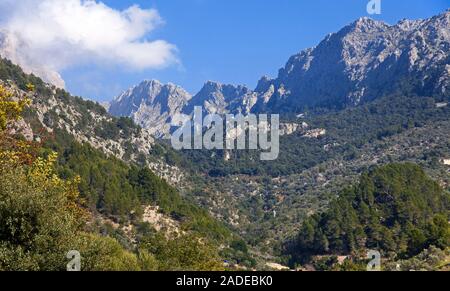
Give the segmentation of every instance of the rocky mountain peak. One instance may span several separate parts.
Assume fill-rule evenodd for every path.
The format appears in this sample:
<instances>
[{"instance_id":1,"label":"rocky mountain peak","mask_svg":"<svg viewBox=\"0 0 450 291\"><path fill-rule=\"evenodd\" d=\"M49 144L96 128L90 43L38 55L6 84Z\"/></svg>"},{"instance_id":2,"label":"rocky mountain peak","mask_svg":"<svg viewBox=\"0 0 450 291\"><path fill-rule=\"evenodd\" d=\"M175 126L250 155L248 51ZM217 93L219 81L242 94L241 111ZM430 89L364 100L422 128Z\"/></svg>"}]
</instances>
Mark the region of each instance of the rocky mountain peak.
<instances>
[{"instance_id":1,"label":"rocky mountain peak","mask_svg":"<svg viewBox=\"0 0 450 291\"><path fill-rule=\"evenodd\" d=\"M267 76L263 76L258 82L258 83L255 90L257 92L264 92L268 90L270 86L273 79Z\"/></svg>"},{"instance_id":2,"label":"rocky mountain peak","mask_svg":"<svg viewBox=\"0 0 450 291\"><path fill-rule=\"evenodd\" d=\"M252 90L247 87L243 85L221 84L223 83L212 81L207 81L202 88L198 94L213 94L223 92L228 92L230 93L234 91L235 93L239 94L243 94L247 93Z\"/></svg>"},{"instance_id":3,"label":"rocky mountain peak","mask_svg":"<svg viewBox=\"0 0 450 291\"><path fill-rule=\"evenodd\" d=\"M384 29L388 26L387 24L381 21L378 21L368 17L362 17L357 20L348 26L348 28L350 28L354 30L355 31L366 33L377 31Z\"/></svg>"},{"instance_id":4,"label":"rocky mountain peak","mask_svg":"<svg viewBox=\"0 0 450 291\"><path fill-rule=\"evenodd\" d=\"M133 87L126 91L114 100L110 105L109 112L116 116L128 116L133 118L135 122L145 128L152 129L152 133L158 137L168 134L170 127L168 123L173 115L180 113L182 109L192 97L187 91L182 88L171 83L163 84L157 80L145 80L138 85Z\"/></svg>"},{"instance_id":5,"label":"rocky mountain peak","mask_svg":"<svg viewBox=\"0 0 450 291\"><path fill-rule=\"evenodd\" d=\"M205 112L223 114L230 112L234 112L242 103L243 98L248 94L253 93L248 87L241 85L236 86L212 81L207 81L199 93L195 95L184 110L185 114L191 114L195 106L199 106L203 108ZM230 107L231 103L235 104L231 107Z\"/></svg>"},{"instance_id":6,"label":"rocky mountain peak","mask_svg":"<svg viewBox=\"0 0 450 291\"><path fill-rule=\"evenodd\" d=\"M157 80L145 80L138 85L129 89L116 98L111 104L110 110L116 115L128 115L136 108L138 108L142 105L153 105L158 104L163 105L166 107L171 107L171 103L179 101L184 102L188 101L192 96L184 89L171 83L163 84ZM124 108L123 104L131 105L131 108ZM121 109L127 109L124 111Z\"/></svg>"},{"instance_id":7,"label":"rocky mountain peak","mask_svg":"<svg viewBox=\"0 0 450 291\"><path fill-rule=\"evenodd\" d=\"M257 106L258 110L299 111L306 106L344 107L357 105L400 90L407 82L409 90L429 96L448 94L449 83L448 66L450 55L450 13L447 11L437 16L424 20L404 20L395 25L391 25L365 17L357 20L336 33L328 35L317 47L305 50L290 58L285 67L280 70L278 78L271 80L264 79L258 85L259 105L265 102L264 106Z\"/></svg>"},{"instance_id":8,"label":"rocky mountain peak","mask_svg":"<svg viewBox=\"0 0 450 291\"><path fill-rule=\"evenodd\" d=\"M220 87L221 89L223 85L219 82L208 80L204 85L201 90L202 91L213 91L220 90Z\"/></svg>"}]
</instances>

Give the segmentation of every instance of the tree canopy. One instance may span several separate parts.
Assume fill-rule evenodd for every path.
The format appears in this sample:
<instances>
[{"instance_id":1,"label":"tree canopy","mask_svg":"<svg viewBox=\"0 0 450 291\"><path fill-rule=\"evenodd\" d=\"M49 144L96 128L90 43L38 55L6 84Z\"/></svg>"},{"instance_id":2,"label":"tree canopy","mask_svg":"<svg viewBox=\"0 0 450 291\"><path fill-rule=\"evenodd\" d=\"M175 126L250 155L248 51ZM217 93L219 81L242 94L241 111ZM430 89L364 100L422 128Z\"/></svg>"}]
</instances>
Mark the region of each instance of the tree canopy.
<instances>
[{"instance_id":1,"label":"tree canopy","mask_svg":"<svg viewBox=\"0 0 450 291\"><path fill-rule=\"evenodd\" d=\"M418 165L408 164L392 164L376 168L370 172L363 174L358 185L342 191L337 199L331 202L327 211L321 214L314 215L305 221L291 250L296 258L304 258L313 255L324 255L328 254L339 255L355 254L362 250L371 249L377 250L386 254L393 253L406 257L415 255L432 245L441 248L447 248L450 242L448 222L449 194L442 189L439 184L429 178Z\"/></svg>"}]
</instances>

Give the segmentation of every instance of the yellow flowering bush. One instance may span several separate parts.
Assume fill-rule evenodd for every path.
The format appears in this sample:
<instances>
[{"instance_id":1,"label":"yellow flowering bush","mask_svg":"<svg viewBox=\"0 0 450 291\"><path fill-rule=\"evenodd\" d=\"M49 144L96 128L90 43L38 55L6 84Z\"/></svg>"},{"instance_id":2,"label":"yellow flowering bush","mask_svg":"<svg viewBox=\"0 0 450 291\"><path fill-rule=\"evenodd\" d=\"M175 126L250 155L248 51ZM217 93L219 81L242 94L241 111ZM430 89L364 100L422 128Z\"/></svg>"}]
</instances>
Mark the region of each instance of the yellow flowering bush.
<instances>
[{"instance_id":1,"label":"yellow flowering bush","mask_svg":"<svg viewBox=\"0 0 450 291\"><path fill-rule=\"evenodd\" d=\"M80 269L89 271L116 270L139 270L141 264L136 255L127 251L115 240L111 238L106 238L84 231L88 221L88 212L80 206L84 202L80 199L78 187L81 179L77 177L71 180L63 180L55 173L55 166L58 157L56 153L51 153L46 157L36 157L31 153L37 145L18 140L8 134L8 126L19 119L24 107L29 103L27 99L21 99L13 98L13 94L0 85L0 271L5 270L9 271L18 270L24 271L37 270L61 271L66 270L69 261L66 256L69 251L75 250L79 251L82 257Z\"/></svg>"},{"instance_id":2,"label":"yellow flowering bush","mask_svg":"<svg viewBox=\"0 0 450 291\"><path fill-rule=\"evenodd\" d=\"M31 148L30 143L16 139L8 135L7 129L12 124L21 118L21 114L26 106L30 104L30 100L26 97L14 97L13 93L2 85L0 85L0 163L5 164L13 164L17 165L21 163L28 163L32 160L32 156L30 152ZM28 85L29 90L33 90L33 85Z\"/></svg>"},{"instance_id":3,"label":"yellow flowering bush","mask_svg":"<svg viewBox=\"0 0 450 291\"><path fill-rule=\"evenodd\" d=\"M2 85L0 85L0 131L4 131L9 123L15 121L19 119L24 109L24 107L30 103L30 100L27 98L20 98L14 101L13 94ZM33 87L29 86L30 90Z\"/></svg>"}]
</instances>

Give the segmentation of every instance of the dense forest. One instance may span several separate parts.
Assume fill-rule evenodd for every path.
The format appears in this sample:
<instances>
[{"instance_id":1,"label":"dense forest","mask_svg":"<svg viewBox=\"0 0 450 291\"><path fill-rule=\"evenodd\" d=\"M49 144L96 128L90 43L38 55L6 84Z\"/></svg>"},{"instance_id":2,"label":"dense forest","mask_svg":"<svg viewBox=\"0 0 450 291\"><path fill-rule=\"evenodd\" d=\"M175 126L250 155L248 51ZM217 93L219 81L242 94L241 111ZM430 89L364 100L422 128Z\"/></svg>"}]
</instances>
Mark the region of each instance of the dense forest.
<instances>
[{"instance_id":1,"label":"dense forest","mask_svg":"<svg viewBox=\"0 0 450 291\"><path fill-rule=\"evenodd\" d=\"M45 142L43 152L44 156L49 152L55 152L59 153L56 167L60 177L70 179L77 176L81 178L79 188L81 196L86 200L86 204L91 211L97 211L120 222L139 217L142 212L141 205L158 205L163 213L181 222L186 229L193 230L216 240L224 240L230 236L229 230L215 219L211 218L207 212L181 196L176 189L171 186L165 181L158 177L148 168L135 165L129 165L114 157L110 157L86 144L78 144L73 138L63 131L57 130L53 137Z\"/></svg>"},{"instance_id":2,"label":"dense forest","mask_svg":"<svg viewBox=\"0 0 450 291\"><path fill-rule=\"evenodd\" d=\"M415 164L392 164L376 168L367 173L363 174L358 185L344 190L340 193L338 198L331 202L327 211L321 214L313 215L304 222L295 241L288 248L295 262L307 262L312 256L329 255L357 255L369 249L380 251L386 256L393 256L399 259L411 258L432 246L443 249L447 248L450 243L450 230L448 226L450 195L435 182L429 178L421 168Z\"/></svg>"}]
</instances>

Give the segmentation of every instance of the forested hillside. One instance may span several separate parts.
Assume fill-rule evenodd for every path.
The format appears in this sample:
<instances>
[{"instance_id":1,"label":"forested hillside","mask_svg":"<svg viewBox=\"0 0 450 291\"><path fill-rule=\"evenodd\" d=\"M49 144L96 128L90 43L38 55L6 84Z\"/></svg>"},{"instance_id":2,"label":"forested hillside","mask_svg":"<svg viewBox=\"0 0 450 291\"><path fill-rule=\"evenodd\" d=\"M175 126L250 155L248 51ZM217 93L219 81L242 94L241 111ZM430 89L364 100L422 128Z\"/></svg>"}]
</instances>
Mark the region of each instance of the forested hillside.
<instances>
[{"instance_id":1,"label":"forested hillside","mask_svg":"<svg viewBox=\"0 0 450 291\"><path fill-rule=\"evenodd\" d=\"M222 217L234 227L246 234L250 242L266 251L276 251L278 242L287 237L292 236L305 217L327 208L328 202L344 188L356 182L360 174L373 166L396 162L409 162L419 164L435 179L445 187L449 185L448 167L442 161L450 157L450 107L441 98L396 95L383 97L371 103L341 111L317 110L308 111L305 117L288 119L287 122L307 122L311 128L321 128L326 130L326 134L317 138L307 138L302 131L281 137L280 142L281 149L279 159L270 163L261 162L258 158L258 153L241 151L230 153L230 159L225 161L223 152L193 151L184 152L180 164L202 174L192 180L195 186L191 194L202 204L207 205L220 217Z\"/></svg>"},{"instance_id":2,"label":"forested hillside","mask_svg":"<svg viewBox=\"0 0 450 291\"><path fill-rule=\"evenodd\" d=\"M292 26L294 18L286 18L286 11L258 11L278 21L266 22L267 17L255 17L262 24L248 26L248 12L235 16L243 18L242 31L231 31L232 41L220 33L206 35L200 22L187 23L166 7L160 11L138 2L127 8L115 3L75 0L62 2L53 0L0 2L0 46L0 271L193 271L247 271L278 270L347 271L366 270L372 253L380 254L382 270L450 270L450 10L439 5L377 15L376 20L364 16L325 36L321 42L290 57L275 77L263 76L255 88L212 81L207 78L246 82L280 59L272 53L286 53L286 45L304 47L321 32L365 11L339 5L347 14L325 20L315 16L300 19L321 29L307 30L308 25ZM207 150L208 133L222 129L218 117L222 117L227 132L215 133L216 144L223 137L255 137L259 140L255 150L231 150L228 142L223 150ZM194 137L195 150L175 150L176 127L190 125L182 140ZM183 31L200 32L194 45L177 36L180 23ZM232 128L239 115L249 115L248 129ZM228 17L221 8L203 12L217 20ZM222 32L234 27L216 21L206 29ZM275 160L262 161L262 152L279 152ZM267 34L288 39L286 43L268 40ZM176 81L190 90L204 86L196 94L168 81ZM172 24L160 33L156 32L167 18ZM263 150L268 131L272 148ZM272 114L279 118L279 140L273 118ZM367 13L377 9L378 3L369 3ZM272 28L251 32L254 27L268 25ZM261 46L262 39L280 47ZM200 107L204 124L197 127ZM206 133L199 146L197 133ZM73 96L65 87L72 91L90 96ZM103 101L118 95L112 101L99 103L88 99ZM254 11L251 3L241 10ZM407 16L395 24L384 23ZM243 143L253 149L253 140ZM226 50L232 42L236 50ZM184 123L192 117L194 124ZM222 58L214 54L222 50Z\"/></svg>"},{"instance_id":3,"label":"forested hillside","mask_svg":"<svg viewBox=\"0 0 450 291\"><path fill-rule=\"evenodd\" d=\"M449 83L449 25L450 15L448 10L438 15L422 20L403 20L393 25L363 17L327 36L315 47L303 51L291 57L275 78L263 77L254 90L241 86L228 85L210 81L193 97L165 90L161 95L160 87L168 87L154 80L141 83L118 97L111 103L121 109L112 113L132 117L144 127L169 129L170 114L181 112L190 114L194 106L202 106L205 112L233 113L244 112L281 114L280 156L274 161L260 161L258 150L220 151L201 150L174 152L169 144L159 143L151 151L188 173L182 188L184 193L198 204L207 207L213 215L226 223L246 240L252 250L266 260L276 260L284 264L283 250L284 242L296 237L303 222L313 215L328 210L331 202L344 190L358 183L361 175L376 167L394 163L412 163L418 165L447 192L450 184L450 98L448 93ZM411 249L399 247L385 252L414 253ZM358 243L351 239L340 251L351 249ZM391 233L379 241L392 246ZM164 118L155 122L154 115L156 109ZM177 110L166 110L171 107L159 106L167 103ZM401 232L410 231L402 226ZM416 257L423 257L424 251Z\"/></svg>"},{"instance_id":4,"label":"forested hillside","mask_svg":"<svg viewBox=\"0 0 450 291\"><path fill-rule=\"evenodd\" d=\"M224 225L213 218L204 210L180 195L177 190L151 171L146 162L134 160L131 156L137 149L132 146L141 129L127 119L109 117L104 109L95 103L71 96L63 91L56 90L32 75L26 75L17 67L2 59L0 69L2 83L0 105L2 174L0 180L1 203L0 208L1 225L0 236L0 270L64 270L68 261L66 255L69 250L79 250L83 258L82 270L203 270L224 269L223 260L240 261L248 256L234 249L232 242L241 240L232 234ZM94 139L121 139L126 148L128 139L131 155L122 154L120 159L111 151L103 152L93 147L91 142L79 142L80 132L85 132L83 127L91 127L93 122L96 126ZM63 100L56 108L71 104L72 115L56 110L53 115L47 114L41 122L36 111L42 103L54 98L55 94L60 96L53 100ZM79 115L84 109L88 120L73 125L79 129L72 131L68 125L70 117ZM103 116L99 124L94 113ZM158 156L153 156L148 152L149 159L157 160ZM158 209L154 212L146 213L148 209ZM252 264L252 258L247 258L248 264ZM146 216L156 217L156 222ZM186 255L197 252L198 256Z\"/></svg>"},{"instance_id":5,"label":"forested hillside","mask_svg":"<svg viewBox=\"0 0 450 291\"><path fill-rule=\"evenodd\" d=\"M420 167L413 164L391 164L376 168L369 172L362 175L358 184L340 192L339 197L330 203L328 210L321 214L313 215L304 222L295 241L289 246L295 262L307 262L312 256L335 255L352 255L357 258L367 250L376 250L381 252L384 256L396 259L413 257L432 246L445 250L450 244L449 212L450 194L442 189L439 184L429 178Z\"/></svg>"},{"instance_id":6,"label":"forested hillside","mask_svg":"<svg viewBox=\"0 0 450 291\"><path fill-rule=\"evenodd\" d=\"M287 254L294 266L317 256L356 255L368 248L379 249L390 258L404 261L405 265L420 263L449 244L443 227L448 214L448 169L442 161L450 157L450 109L448 97L405 94L402 90L356 107L339 110L320 108L306 108L302 114L281 116L285 124L304 124L303 128L281 137L280 159L269 163L260 161L257 151L192 151L176 152L163 141L157 141L144 129L136 125L128 118L111 116L98 104L69 94L27 74L7 60L0 60L0 84L4 90L5 106L15 105L3 111L1 122L5 124L3 152L14 149L20 157L18 168L6 162L2 193L7 196L22 197L17 205L19 213L34 211L36 216L23 218L20 223L6 221L19 214L6 210L15 206L5 205L4 249L0 261L2 269L62 269L66 260L60 253L52 257L50 245L61 244L59 252L73 245L63 243L61 237L41 236L41 232L54 231L34 225L36 220L46 221L50 216L60 217L62 213L22 207L23 199L42 206L59 197L32 196L43 191L40 187L24 191L25 196L17 195L9 180L21 185L33 180L29 177L35 164L44 165L32 175L41 175L40 170L51 174L53 183L65 186L64 190L55 190L55 195L68 195L67 203L77 206L72 218L82 223L73 225L69 221L49 226L79 234L87 241L75 246L86 254L85 270L96 269L208 270L224 268L223 260L247 268L262 268L267 261L286 262ZM422 170L411 164L392 165L373 170L363 176L357 186L351 187L363 172L380 165L406 161L421 165L437 182L430 181ZM101 262L94 254L111 251L115 255ZM16 239L16 227L27 229L26 238ZM293 237L297 238L286 253L283 247ZM13 256L24 257L18 264L13 263ZM390 196L380 195L389 190Z\"/></svg>"}]
</instances>

